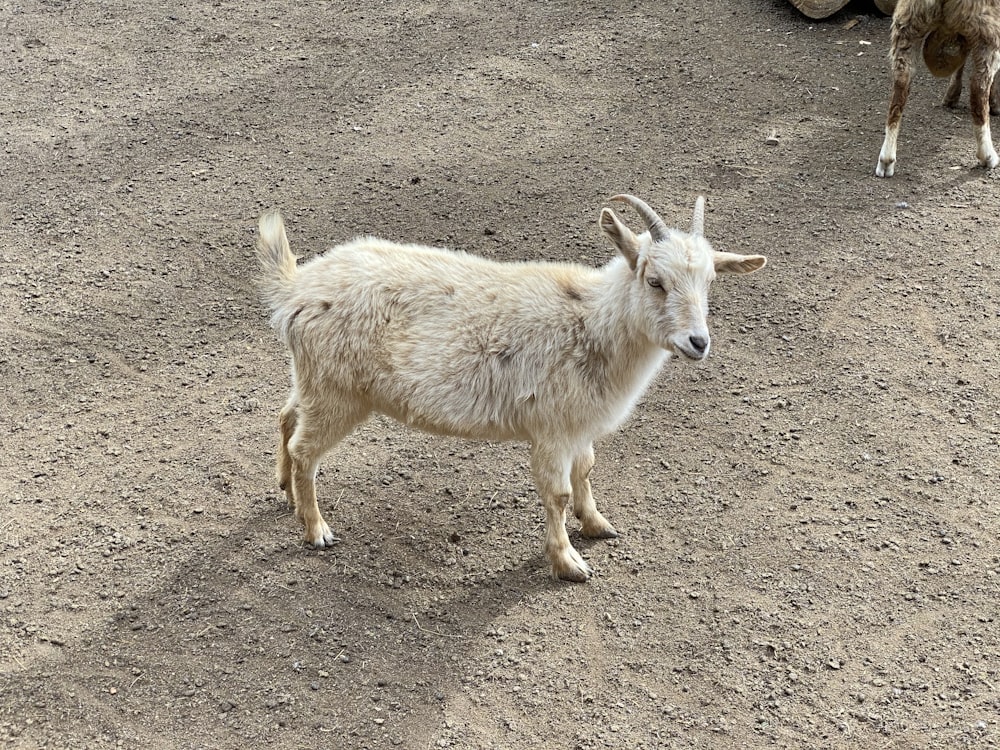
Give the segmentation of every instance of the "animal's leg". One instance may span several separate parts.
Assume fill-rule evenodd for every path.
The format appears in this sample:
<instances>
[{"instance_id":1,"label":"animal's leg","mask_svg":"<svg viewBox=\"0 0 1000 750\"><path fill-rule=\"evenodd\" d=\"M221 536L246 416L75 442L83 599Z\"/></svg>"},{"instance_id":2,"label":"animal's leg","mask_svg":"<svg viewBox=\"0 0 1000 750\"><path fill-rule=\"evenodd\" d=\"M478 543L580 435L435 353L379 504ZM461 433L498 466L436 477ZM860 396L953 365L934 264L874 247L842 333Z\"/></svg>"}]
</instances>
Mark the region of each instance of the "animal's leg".
<instances>
[{"instance_id":1,"label":"animal's leg","mask_svg":"<svg viewBox=\"0 0 1000 750\"><path fill-rule=\"evenodd\" d=\"M591 569L570 543L565 526L566 509L572 494L571 474L571 457L554 455L545 448L534 445L532 449L531 462L534 477L546 514L545 551L551 565L553 577L576 582L585 582L591 574Z\"/></svg>"},{"instance_id":2,"label":"animal's leg","mask_svg":"<svg viewBox=\"0 0 1000 750\"><path fill-rule=\"evenodd\" d=\"M943 103L944 107L953 108L958 106L962 90L964 69L964 60L962 64L953 74L950 79Z\"/></svg>"},{"instance_id":3,"label":"animal's leg","mask_svg":"<svg viewBox=\"0 0 1000 750\"><path fill-rule=\"evenodd\" d=\"M961 94L963 82L964 62L963 66L953 74L943 103L945 107L953 108L958 106ZM989 109L990 115L1000 115L1000 79L994 77L990 92L989 105Z\"/></svg>"},{"instance_id":4,"label":"animal's leg","mask_svg":"<svg viewBox=\"0 0 1000 750\"><path fill-rule=\"evenodd\" d=\"M1000 159L992 143L989 116L991 89L996 74L1000 66L1000 51L977 47L972 52L973 65L970 80L970 106L977 142L976 156L980 165L989 170L1000 164Z\"/></svg>"},{"instance_id":5,"label":"animal's leg","mask_svg":"<svg viewBox=\"0 0 1000 750\"><path fill-rule=\"evenodd\" d=\"M344 408L334 411L326 404L327 410L312 411L299 402L296 409L297 419L294 431L287 446L291 467L291 483L295 504L296 515L304 526L306 542L317 549L333 544L337 539L319 511L315 487L315 475L322 456L364 419L366 413L360 410L351 410ZM339 403L331 398L334 405Z\"/></svg>"},{"instance_id":6,"label":"animal's leg","mask_svg":"<svg viewBox=\"0 0 1000 750\"><path fill-rule=\"evenodd\" d=\"M894 22L891 35L891 51L890 55L893 83L885 129L885 136L875 171L877 177L891 177L894 173L897 141L902 113L908 97L912 75L912 57L913 45L919 39L912 37L912 27L908 27L904 33Z\"/></svg>"},{"instance_id":7,"label":"animal's leg","mask_svg":"<svg viewBox=\"0 0 1000 750\"><path fill-rule=\"evenodd\" d=\"M588 446L586 450L577 455L573 460L571 470L571 478L574 512L581 524L581 532L585 537L606 539L618 537L614 528L597 509L593 498L589 476L595 461L594 454L592 446Z\"/></svg>"},{"instance_id":8,"label":"animal's leg","mask_svg":"<svg viewBox=\"0 0 1000 750\"><path fill-rule=\"evenodd\" d=\"M297 423L297 398L294 391L281 411L279 417L279 427L280 433L276 471L277 479L280 488L285 491L289 508L294 509L296 504L292 483L292 463L288 448L288 444L294 434Z\"/></svg>"}]
</instances>

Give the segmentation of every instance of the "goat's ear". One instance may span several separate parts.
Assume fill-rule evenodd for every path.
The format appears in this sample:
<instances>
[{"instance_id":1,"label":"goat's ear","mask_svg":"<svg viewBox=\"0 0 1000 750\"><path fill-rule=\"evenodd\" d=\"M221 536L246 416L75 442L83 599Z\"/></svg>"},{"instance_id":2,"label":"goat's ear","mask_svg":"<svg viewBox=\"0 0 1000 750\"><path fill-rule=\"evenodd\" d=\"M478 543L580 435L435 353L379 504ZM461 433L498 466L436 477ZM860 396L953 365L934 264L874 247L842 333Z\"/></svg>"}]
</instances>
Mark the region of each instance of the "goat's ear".
<instances>
[{"instance_id":1,"label":"goat's ear","mask_svg":"<svg viewBox=\"0 0 1000 750\"><path fill-rule=\"evenodd\" d=\"M639 254L639 242L637 236L626 226L620 221L612 209L604 207L601 212L599 224L602 230L610 239L625 258L632 270L636 270Z\"/></svg>"},{"instance_id":2,"label":"goat's ear","mask_svg":"<svg viewBox=\"0 0 1000 750\"><path fill-rule=\"evenodd\" d=\"M766 264L766 257L761 255L743 255L725 252L714 252L714 267L717 273L729 273L744 274L751 273L760 269Z\"/></svg>"}]
</instances>

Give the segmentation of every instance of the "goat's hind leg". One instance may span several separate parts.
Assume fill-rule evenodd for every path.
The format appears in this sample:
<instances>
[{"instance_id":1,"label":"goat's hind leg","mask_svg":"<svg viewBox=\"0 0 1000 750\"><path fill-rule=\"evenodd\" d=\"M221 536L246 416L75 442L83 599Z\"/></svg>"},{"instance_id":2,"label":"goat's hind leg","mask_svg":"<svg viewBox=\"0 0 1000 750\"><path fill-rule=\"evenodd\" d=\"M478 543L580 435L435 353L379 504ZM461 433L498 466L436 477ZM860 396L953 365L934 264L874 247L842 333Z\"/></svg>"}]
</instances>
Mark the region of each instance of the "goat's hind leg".
<instances>
[{"instance_id":1,"label":"goat's hind leg","mask_svg":"<svg viewBox=\"0 0 1000 750\"><path fill-rule=\"evenodd\" d=\"M970 77L970 106L977 142L976 156L979 163L984 168L991 169L1000 165L1000 160L992 142L989 117L991 88L1000 65L1000 51L977 46L972 53L972 73Z\"/></svg>"},{"instance_id":2,"label":"goat's hind leg","mask_svg":"<svg viewBox=\"0 0 1000 750\"><path fill-rule=\"evenodd\" d=\"M585 538L604 539L614 538L619 536L614 528L597 509L592 493L589 476L595 462L592 445L574 458L571 470L571 477L574 512L581 524L581 532Z\"/></svg>"},{"instance_id":3,"label":"goat's hind leg","mask_svg":"<svg viewBox=\"0 0 1000 750\"><path fill-rule=\"evenodd\" d=\"M885 129L885 136L875 170L876 177L893 177L896 159L896 150L901 118L909 93L913 69L912 56L914 45L922 36L916 36L912 26L907 26L906 30L901 30L894 21L891 36L891 63L893 83Z\"/></svg>"},{"instance_id":4,"label":"goat's hind leg","mask_svg":"<svg viewBox=\"0 0 1000 750\"><path fill-rule=\"evenodd\" d=\"M532 447L531 464L536 486L546 512L545 550L554 578L577 582L585 582L593 572L570 542L565 528L566 510L572 494L571 471L571 458L552 454L536 445Z\"/></svg>"},{"instance_id":5,"label":"goat's hind leg","mask_svg":"<svg viewBox=\"0 0 1000 750\"><path fill-rule=\"evenodd\" d=\"M294 393L282 409L279 415L279 428L280 432L276 470L276 476L279 487L286 493L286 497L289 508L294 509L296 505L292 482L292 463L288 445L295 431L297 423L297 402Z\"/></svg>"},{"instance_id":6,"label":"goat's hind leg","mask_svg":"<svg viewBox=\"0 0 1000 750\"><path fill-rule=\"evenodd\" d=\"M323 548L339 541L326 522L319 510L315 486L315 477L321 457L365 418L367 411L338 409L336 413L307 410L300 402L296 409L297 417L293 433L288 442L287 450L291 469L291 487L295 505L295 513L305 529L305 542L315 548Z\"/></svg>"}]
</instances>

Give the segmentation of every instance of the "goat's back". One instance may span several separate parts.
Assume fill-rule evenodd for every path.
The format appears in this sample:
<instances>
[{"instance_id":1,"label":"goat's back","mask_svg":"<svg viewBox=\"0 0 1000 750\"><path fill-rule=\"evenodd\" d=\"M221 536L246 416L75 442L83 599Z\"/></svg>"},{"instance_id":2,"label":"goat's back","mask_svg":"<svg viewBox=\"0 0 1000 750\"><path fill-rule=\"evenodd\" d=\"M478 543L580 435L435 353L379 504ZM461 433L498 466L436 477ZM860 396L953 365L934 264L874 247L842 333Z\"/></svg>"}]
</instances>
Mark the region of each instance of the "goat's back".
<instances>
[{"instance_id":1,"label":"goat's back","mask_svg":"<svg viewBox=\"0 0 1000 750\"><path fill-rule=\"evenodd\" d=\"M993 47L1000 43L1000 4L995 0L900 0L893 14L894 27L913 27L921 37L937 29L944 35L960 35L971 45L982 44Z\"/></svg>"}]
</instances>

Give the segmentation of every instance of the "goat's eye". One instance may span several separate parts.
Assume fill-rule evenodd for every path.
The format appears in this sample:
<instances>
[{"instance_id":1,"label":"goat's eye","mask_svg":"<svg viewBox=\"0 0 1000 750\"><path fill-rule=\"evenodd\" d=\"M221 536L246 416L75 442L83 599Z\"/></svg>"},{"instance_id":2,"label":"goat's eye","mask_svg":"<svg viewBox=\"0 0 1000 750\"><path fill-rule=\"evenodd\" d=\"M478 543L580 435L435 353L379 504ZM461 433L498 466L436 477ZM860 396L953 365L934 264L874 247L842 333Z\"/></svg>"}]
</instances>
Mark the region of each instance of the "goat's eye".
<instances>
[{"instance_id":1,"label":"goat's eye","mask_svg":"<svg viewBox=\"0 0 1000 750\"><path fill-rule=\"evenodd\" d=\"M646 279L650 287L657 288L662 288L662 284L661 280L657 277L650 277Z\"/></svg>"}]
</instances>

